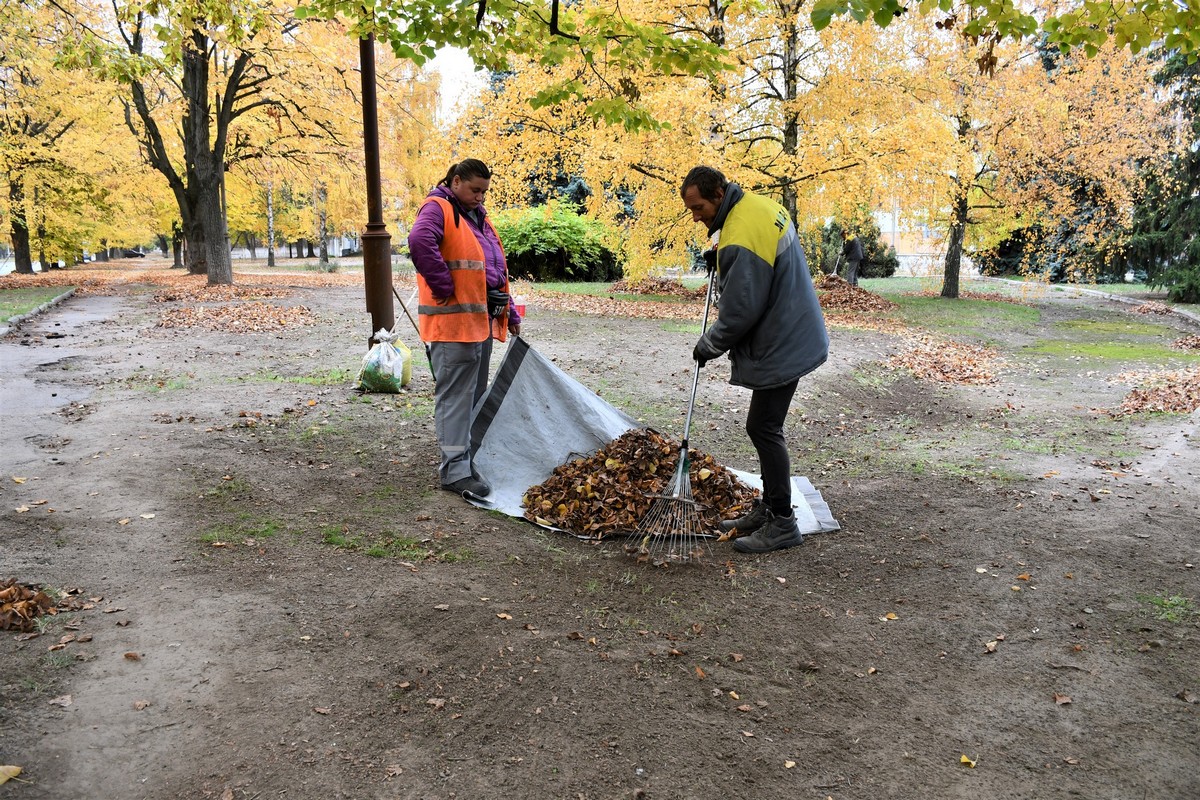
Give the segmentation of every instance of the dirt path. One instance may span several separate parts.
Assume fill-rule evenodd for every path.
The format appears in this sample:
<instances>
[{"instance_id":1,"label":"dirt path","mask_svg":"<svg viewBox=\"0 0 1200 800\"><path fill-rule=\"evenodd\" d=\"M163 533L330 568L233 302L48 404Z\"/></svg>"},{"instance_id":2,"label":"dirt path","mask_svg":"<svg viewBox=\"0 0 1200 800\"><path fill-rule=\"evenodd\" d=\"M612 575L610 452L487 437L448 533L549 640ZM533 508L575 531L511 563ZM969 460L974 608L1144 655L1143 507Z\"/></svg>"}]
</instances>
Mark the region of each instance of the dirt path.
<instances>
[{"instance_id":1,"label":"dirt path","mask_svg":"<svg viewBox=\"0 0 1200 800\"><path fill-rule=\"evenodd\" d=\"M181 307L136 284L110 296L81 293L1 339L0 577L80 590L95 608L51 619L38 638L0 637L0 764L21 765L26 782L0 785L0 798L736 798L1192 798L1200 795L1200 632L1199 415L1113 419L1092 409L1114 408L1128 388L1106 380L1129 365L1046 355L1026 346L1067 319L1130 319L1127 311L1080 301L1048 303L1010 349L998 384L955 388L919 382L878 364L899 346L889 334L834 327L832 361L802 385L791 432L797 473L811 477L844 527L791 551L753 559L722 550L720 564L658 571L631 563L617 543L587 544L470 507L437 489L428 372L417 357L413 391L397 396L355 396L348 380L362 353L361 287L299 288L266 302L311 309L315 326L241 335L154 326L165 310ZM533 307L526 338L566 371L629 413L668 433L681 426L696 325L546 312ZM731 467L757 468L741 429L747 395L726 385L722 367L705 371L691 442Z\"/></svg>"}]
</instances>

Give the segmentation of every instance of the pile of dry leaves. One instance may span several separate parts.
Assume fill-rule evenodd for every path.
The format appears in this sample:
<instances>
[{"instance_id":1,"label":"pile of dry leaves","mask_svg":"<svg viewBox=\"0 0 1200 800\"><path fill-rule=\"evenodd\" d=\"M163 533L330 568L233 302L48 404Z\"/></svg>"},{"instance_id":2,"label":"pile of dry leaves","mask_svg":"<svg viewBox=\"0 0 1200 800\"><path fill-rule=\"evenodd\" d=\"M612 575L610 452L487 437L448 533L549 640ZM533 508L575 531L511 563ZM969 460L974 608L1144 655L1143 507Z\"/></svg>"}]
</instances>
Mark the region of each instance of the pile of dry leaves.
<instances>
[{"instance_id":1,"label":"pile of dry leaves","mask_svg":"<svg viewBox=\"0 0 1200 800\"><path fill-rule=\"evenodd\" d=\"M820 291L819 298L821 307L827 310L851 311L864 312L887 311L897 308L897 304L881 297L860 287L852 286L836 274L825 275L816 285Z\"/></svg>"},{"instance_id":2,"label":"pile of dry leaves","mask_svg":"<svg viewBox=\"0 0 1200 800\"><path fill-rule=\"evenodd\" d=\"M705 299L707 291L707 285L691 289L678 280L648 277L632 281L623 279L614 282L609 288L610 292L650 295L662 295L701 300Z\"/></svg>"},{"instance_id":3,"label":"pile of dry leaves","mask_svg":"<svg viewBox=\"0 0 1200 800\"><path fill-rule=\"evenodd\" d=\"M206 283L197 283L191 284L180 284L156 293L153 298L157 302L179 302L183 301L200 302L226 302L239 299L281 298L292 295L291 289L281 288L272 288L267 286L238 284L210 286Z\"/></svg>"},{"instance_id":4,"label":"pile of dry leaves","mask_svg":"<svg viewBox=\"0 0 1200 800\"><path fill-rule=\"evenodd\" d=\"M578 459L556 467L549 479L528 489L523 499L526 518L540 525L551 526L593 539L632 533L649 511L655 499L667 489L678 463L680 445L649 429L638 429L627 432L590 457ZM747 486L708 455L692 449L689 473L694 497L704 525L714 531L722 518L736 516L749 506L758 491Z\"/></svg>"},{"instance_id":5,"label":"pile of dry leaves","mask_svg":"<svg viewBox=\"0 0 1200 800\"><path fill-rule=\"evenodd\" d=\"M1182 370L1124 373L1115 379L1120 382L1140 384L1124 398L1119 410L1120 414L1131 414L1143 412L1170 412L1189 413L1200 408L1200 366Z\"/></svg>"},{"instance_id":6,"label":"pile of dry leaves","mask_svg":"<svg viewBox=\"0 0 1200 800\"><path fill-rule=\"evenodd\" d=\"M631 301L607 297L599 297L543 290L532 291L537 309L603 316L613 316L643 319L661 319L699 321L703 314L703 302Z\"/></svg>"},{"instance_id":7,"label":"pile of dry leaves","mask_svg":"<svg viewBox=\"0 0 1200 800\"><path fill-rule=\"evenodd\" d=\"M259 302L251 302L215 307L189 306L166 311L157 323L158 327L173 328L202 327L211 330L232 333L263 333L279 331L285 328L315 324L317 320L312 311L304 306L285 307Z\"/></svg>"},{"instance_id":8,"label":"pile of dry leaves","mask_svg":"<svg viewBox=\"0 0 1200 800\"><path fill-rule=\"evenodd\" d=\"M0 631L14 630L21 632L32 632L36 626L36 619L44 615L54 615L61 611L74 610L80 608L73 594L68 593L59 599L52 598L42 587L21 583L11 578L0 582Z\"/></svg>"},{"instance_id":9,"label":"pile of dry leaves","mask_svg":"<svg viewBox=\"0 0 1200 800\"><path fill-rule=\"evenodd\" d=\"M981 292L966 290L960 290L958 295L960 299L981 300L995 302L1003 302L1020 305L1028 305L1024 299L1011 295L998 292ZM937 298L941 296L939 292L928 290L914 292L906 292L906 296Z\"/></svg>"},{"instance_id":10,"label":"pile of dry leaves","mask_svg":"<svg viewBox=\"0 0 1200 800\"><path fill-rule=\"evenodd\" d=\"M1170 307L1162 303L1158 302L1150 301L1137 306L1132 309L1134 313L1144 314L1167 315L1174 313Z\"/></svg>"},{"instance_id":11,"label":"pile of dry leaves","mask_svg":"<svg viewBox=\"0 0 1200 800\"><path fill-rule=\"evenodd\" d=\"M1196 351L1200 350L1200 335L1189 335L1175 340L1170 344L1173 348L1185 351Z\"/></svg>"},{"instance_id":12,"label":"pile of dry leaves","mask_svg":"<svg viewBox=\"0 0 1200 800\"><path fill-rule=\"evenodd\" d=\"M912 335L907 337L908 349L891 357L885 362L889 366L909 369L916 377L946 383L979 385L991 383L997 380L993 370L1003 363L998 354L991 349L952 341L940 340L928 335Z\"/></svg>"}]
</instances>

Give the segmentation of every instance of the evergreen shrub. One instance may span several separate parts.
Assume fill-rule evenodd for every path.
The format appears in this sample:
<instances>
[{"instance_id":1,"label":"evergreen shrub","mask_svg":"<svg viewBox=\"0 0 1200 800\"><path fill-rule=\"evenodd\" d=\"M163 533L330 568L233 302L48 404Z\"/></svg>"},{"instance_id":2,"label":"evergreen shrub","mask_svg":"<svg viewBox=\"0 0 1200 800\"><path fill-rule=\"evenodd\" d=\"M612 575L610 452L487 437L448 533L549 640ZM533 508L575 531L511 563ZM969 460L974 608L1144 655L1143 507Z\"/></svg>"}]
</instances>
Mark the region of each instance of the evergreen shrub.
<instances>
[{"instance_id":1,"label":"evergreen shrub","mask_svg":"<svg viewBox=\"0 0 1200 800\"><path fill-rule=\"evenodd\" d=\"M492 219L505 249L510 275L535 281L612 281L622 277L623 256L614 244L618 239L615 233L602 223L582 216L568 205L552 201L545 205L522 209L511 209L495 214Z\"/></svg>"}]
</instances>

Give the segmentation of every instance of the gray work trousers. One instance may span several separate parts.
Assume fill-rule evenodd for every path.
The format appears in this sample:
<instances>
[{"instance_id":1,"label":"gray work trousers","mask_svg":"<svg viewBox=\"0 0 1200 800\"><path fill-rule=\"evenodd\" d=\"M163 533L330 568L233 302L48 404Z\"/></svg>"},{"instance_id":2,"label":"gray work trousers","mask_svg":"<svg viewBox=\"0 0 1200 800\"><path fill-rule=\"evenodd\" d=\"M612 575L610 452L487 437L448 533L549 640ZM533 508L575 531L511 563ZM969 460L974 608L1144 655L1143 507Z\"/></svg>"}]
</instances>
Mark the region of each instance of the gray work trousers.
<instances>
[{"instance_id":1,"label":"gray work trousers","mask_svg":"<svg viewBox=\"0 0 1200 800\"><path fill-rule=\"evenodd\" d=\"M858 284L861 261L848 261L846 271L846 280L850 285L857 286Z\"/></svg>"},{"instance_id":2,"label":"gray work trousers","mask_svg":"<svg viewBox=\"0 0 1200 800\"><path fill-rule=\"evenodd\" d=\"M493 339L489 339L478 343L430 342L430 357L435 378L435 429L441 452L439 475L442 484L448 484L473 475L470 435L473 407L484 394L487 386Z\"/></svg>"}]
</instances>

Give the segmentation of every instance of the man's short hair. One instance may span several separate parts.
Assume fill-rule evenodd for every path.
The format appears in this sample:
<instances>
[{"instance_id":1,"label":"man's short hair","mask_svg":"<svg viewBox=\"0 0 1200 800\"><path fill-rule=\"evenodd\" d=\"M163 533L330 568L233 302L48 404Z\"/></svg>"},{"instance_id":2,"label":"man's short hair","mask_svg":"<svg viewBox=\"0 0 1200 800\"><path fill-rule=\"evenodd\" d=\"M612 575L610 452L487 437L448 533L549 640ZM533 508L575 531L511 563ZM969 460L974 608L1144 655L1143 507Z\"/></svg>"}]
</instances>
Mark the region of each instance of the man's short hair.
<instances>
[{"instance_id":1,"label":"man's short hair","mask_svg":"<svg viewBox=\"0 0 1200 800\"><path fill-rule=\"evenodd\" d=\"M680 197L684 195L689 186L696 186L701 198L712 201L716 199L718 191L724 191L728 185L728 181L720 171L714 168L706 166L695 166L685 177L680 188Z\"/></svg>"}]
</instances>

